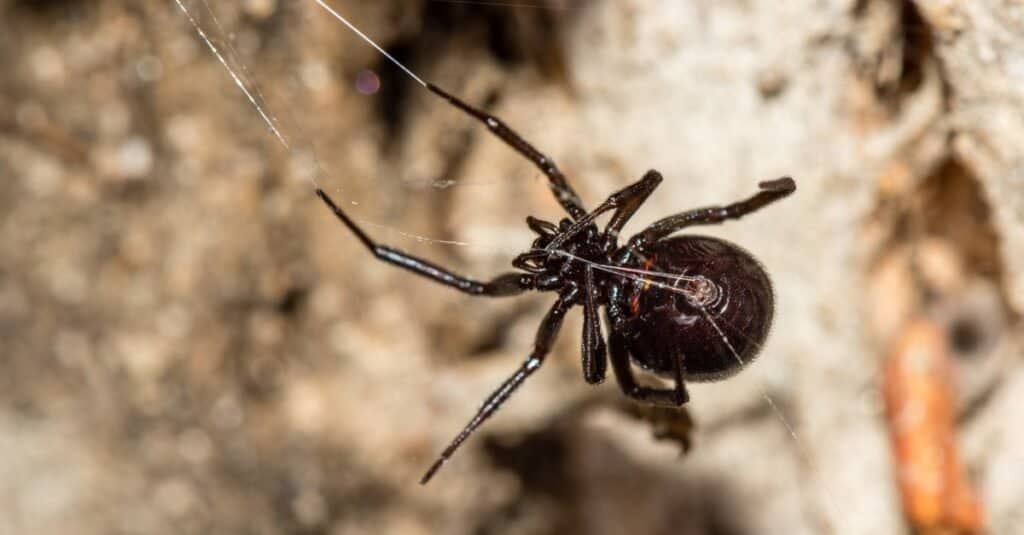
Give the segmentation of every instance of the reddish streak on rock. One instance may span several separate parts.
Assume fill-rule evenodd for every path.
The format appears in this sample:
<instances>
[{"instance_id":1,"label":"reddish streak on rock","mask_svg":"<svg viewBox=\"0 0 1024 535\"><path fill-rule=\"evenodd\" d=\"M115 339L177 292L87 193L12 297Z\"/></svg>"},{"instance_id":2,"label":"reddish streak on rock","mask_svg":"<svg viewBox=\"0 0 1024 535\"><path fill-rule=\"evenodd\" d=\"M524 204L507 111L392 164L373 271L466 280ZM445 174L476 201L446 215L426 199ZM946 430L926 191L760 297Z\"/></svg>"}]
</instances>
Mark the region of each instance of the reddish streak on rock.
<instances>
[{"instance_id":1,"label":"reddish streak on rock","mask_svg":"<svg viewBox=\"0 0 1024 535\"><path fill-rule=\"evenodd\" d=\"M930 320L916 320L903 331L885 365L884 380L887 420L894 452L898 483L906 516L919 534L981 534L984 524L982 508L967 479L957 449L954 422L954 399L947 334Z\"/></svg>"}]
</instances>

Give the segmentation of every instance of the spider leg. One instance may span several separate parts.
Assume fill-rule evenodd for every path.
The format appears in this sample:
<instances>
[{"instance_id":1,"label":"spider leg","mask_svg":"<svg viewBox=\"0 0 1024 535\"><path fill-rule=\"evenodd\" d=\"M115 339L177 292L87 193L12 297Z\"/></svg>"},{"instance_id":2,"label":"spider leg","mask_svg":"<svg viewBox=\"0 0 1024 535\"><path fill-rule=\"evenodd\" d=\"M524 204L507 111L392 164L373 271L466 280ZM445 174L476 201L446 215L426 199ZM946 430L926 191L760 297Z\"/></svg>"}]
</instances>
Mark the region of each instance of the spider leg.
<instances>
[{"instance_id":1,"label":"spider leg","mask_svg":"<svg viewBox=\"0 0 1024 535\"><path fill-rule=\"evenodd\" d=\"M669 216L655 222L629 240L628 247L632 250L655 242L688 226L697 225L718 224L730 219L737 219L756 211L793 193L796 189L795 183L789 176L759 183L760 191L748 199L724 206L704 207Z\"/></svg>"},{"instance_id":2,"label":"spider leg","mask_svg":"<svg viewBox=\"0 0 1024 535\"><path fill-rule=\"evenodd\" d=\"M598 290L595 284L592 266L587 265L585 269L584 300L583 304L584 312L584 319L582 339L582 365L585 381L590 384L597 384L603 382L606 374L607 364L606 347L601 331L600 321L598 313Z\"/></svg>"},{"instance_id":3,"label":"spider leg","mask_svg":"<svg viewBox=\"0 0 1024 535\"><path fill-rule=\"evenodd\" d=\"M579 219L584 216L586 212L578 195L568 183L565 177L552 160L539 151L512 129L505 124L501 119L475 108L433 84L428 83L427 86L431 91L459 109L485 124L491 132L524 157L534 163L548 178L550 187L557 201L574 219Z\"/></svg>"},{"instance_id":4,"label":"spider leg","mask_svg":"<svg viewBox=\"0 0 1024 535\"><path fill-rule=\"evenodd\" d=\"M500 275L488 282L482 282L464 277L431 263L393 248L377 244L351 219L333 201L323 190L318 188L315 192L333 212L336 216L374 255L378 259L397 266L434 281L472 295L495 296L506 296L515 295L534 288L534 277L528 274L512 272Z\"/></svg>"},{"instance_id":5,"label":"spider leg","mask_svg":"<svg viewBox=\"0 0 1024 535\"><path fill-rule=\"evenodd\" d=\"M649 170L638 182L613 195L602 205L607 204L616 209L605 230L607 238L614 241L623 227L627 223L640 207L663 180L662 175L654 170Z\"/></svg>"},{"instance_id":6,"label":"spider leg","mask_svg":"<svg viewBox=\"0 0 1024 535\"><path fill-rule=\"evenodd\" d=\"M662 175L654 170L649 170L640 180L621 189L612 194L600 205L575 223L545 247L549 250L554 250L577 234L593 222L600 215L610 210L616 210L607 227L605 233L606 244L614 244L621 229L635 213L638 209L663 180Z\"/></svg>"},{"instance_id":7,"label":"spider leg","mask_svg":"<svg viewBox=\"0 0 1024 535\"><path fill-rule=\"evenodd\" d=\"M484 422L498 410L501 406L527 378L541 366L562 324L565 314L574 304L579 291L574 287L562 294L550 309L540 325L535 339L533 351L514 374L506 380L486 399L477 413L445 449L425 473L420 482L425 485L449 459L467 438Z\"/></svg>"},{"instance_id":8,"label":"spider leg","mask_svg":"<svg viewBox=\"0 0 1024 535\"><path fill-rule=\"evenodd\" d=\"M665 389L640 386L636 382L630 362L624 338L613 328L609 338L609 355L616 378L624 394L635 399L657 405L675 407L683 405L690 399L685 386L680 359L674 359L674 387Z\"/></svg>"}]
</instances>

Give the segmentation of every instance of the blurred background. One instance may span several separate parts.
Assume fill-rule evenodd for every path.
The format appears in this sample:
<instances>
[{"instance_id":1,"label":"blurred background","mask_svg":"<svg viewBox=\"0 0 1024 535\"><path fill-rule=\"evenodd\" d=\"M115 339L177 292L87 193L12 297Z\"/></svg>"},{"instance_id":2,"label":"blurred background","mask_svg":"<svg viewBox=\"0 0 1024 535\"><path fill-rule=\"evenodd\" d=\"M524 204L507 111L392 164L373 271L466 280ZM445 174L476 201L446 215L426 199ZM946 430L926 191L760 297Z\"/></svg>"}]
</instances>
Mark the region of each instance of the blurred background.
<instances>
[{"instance_id":1,"label":"blurred background","mask_svg":"<svg viewBox=\"0 0 1024 535\"><path fill-rule=\"evenodd\" d=\"M737 242L761 259L776 283L776 324L758 360L732 380L690 386L691 402L681 411L652 411L624 400L613 381L587 387L579 366L580 317L572 312L548 362L425 488L416 483L426 466L528 352L550 295L491 300L468 297L376 262L312 195L314 179L347 207L376 239L479 278L498 273L532 241L524 217L561 218L541 174L475 123L426 91L310 0L162 1L0 0L0 529L0 533L651 534L655 535L1024 533L1024 367L1019 319L1024 298L1024 4L962 0L533 1L333 0L332 4L417 74L502 117L560 164L589 207L654 167L667 177L624 234L673 212L748 197L760 181L790 174L799 183L796 195L740 221L698 231ZM261 91L255 98L279 130L276 137L231 77ZM224 58L222 64L196 31L198 26Z\"/></svg>"}]
</instances>

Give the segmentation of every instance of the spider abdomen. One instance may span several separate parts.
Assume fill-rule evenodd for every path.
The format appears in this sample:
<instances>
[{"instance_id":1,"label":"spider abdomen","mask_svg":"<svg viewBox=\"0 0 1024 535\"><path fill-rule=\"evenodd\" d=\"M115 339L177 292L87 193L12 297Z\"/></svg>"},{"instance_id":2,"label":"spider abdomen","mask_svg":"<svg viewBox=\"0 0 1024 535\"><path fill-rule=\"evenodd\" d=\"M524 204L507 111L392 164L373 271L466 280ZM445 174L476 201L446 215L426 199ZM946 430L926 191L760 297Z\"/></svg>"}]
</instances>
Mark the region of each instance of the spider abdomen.
<instances>
[{"instance_id":1,"label":"spider abdomen","mask_svg":"<svg viewBox=\"0 0 1024 535\"><path fill-rule=\"evenodd\" d=\"M628 267L645 271L623 288L620 306L626 313L622 331L632 359L646 370L669 377L674 376L675 360L681 364L684 378L691 381L711 381L725 378L736 373L756 356L766 337L773 319L774 301L770 279L758 261L745 250L724 240L705 236L685 235L662 240L650 247Z\"/></svg>"}]
</instances>

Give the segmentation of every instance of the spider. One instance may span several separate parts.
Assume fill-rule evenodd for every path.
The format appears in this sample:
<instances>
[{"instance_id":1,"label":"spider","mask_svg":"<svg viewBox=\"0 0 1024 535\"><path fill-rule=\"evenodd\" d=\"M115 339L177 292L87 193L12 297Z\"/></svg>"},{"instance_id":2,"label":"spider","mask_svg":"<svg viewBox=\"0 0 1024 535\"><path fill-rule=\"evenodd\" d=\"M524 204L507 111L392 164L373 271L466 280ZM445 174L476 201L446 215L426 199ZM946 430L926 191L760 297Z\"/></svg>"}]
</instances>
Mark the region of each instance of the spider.
<instances>
[{"instance_id":1,"label":"spider","mask_svg":"<svg viewBox=\"0 0 1024 535\"><path fill-rule=\"evenodd\" d=\"M526 223L537 236L530 249L513 259L514 270L485 282L471 279L397 249L376 243L319 187L316 194L377 259L473 296L506 297L530 291L553 292L558 296L540 324L530 356L483 403L479 410L426 471L419 483L426 484L463 443L484 422L543 364L567 312L576 305L583 306L582 367L585 382L596 385L604 380L609 360L621 391L630 398L658 405L680 406L689 400L684 382L720 380L735 374L756 355L767 335L773 318L774 300L770 279L758 261L743 248L721 239L697 235L671 236L688 226L714 224L742 217L795 192L795 183L789 176L759 183L759 191L747 199L727 205L693 209L658 220L619 245L619 232L663 179L660 173L651 169L640 180L616 192L589 213L556 164L499 119L428 83L427 89L485 125L495 135L541 170L558 202L568 215L557 224L529 216ZM671 388L646 387L637 382L631 363L674 382ZM597 217L608 212L613 213L603 231L594 223ZM603 306L608 333L606 342L598 313ZM727 334L719 325L731 328Z\"/></svg>"}]
</instances>

